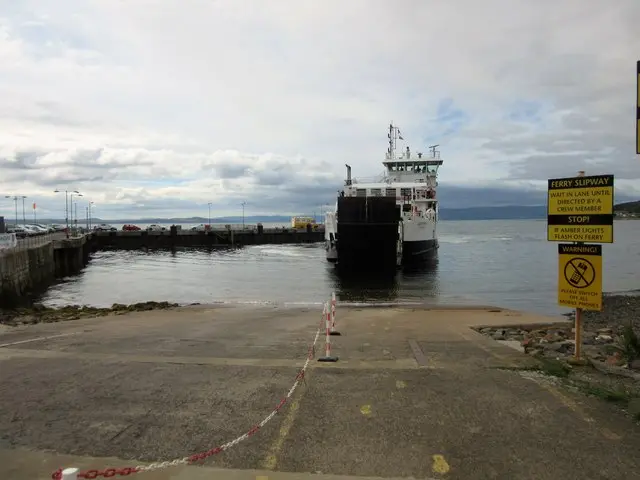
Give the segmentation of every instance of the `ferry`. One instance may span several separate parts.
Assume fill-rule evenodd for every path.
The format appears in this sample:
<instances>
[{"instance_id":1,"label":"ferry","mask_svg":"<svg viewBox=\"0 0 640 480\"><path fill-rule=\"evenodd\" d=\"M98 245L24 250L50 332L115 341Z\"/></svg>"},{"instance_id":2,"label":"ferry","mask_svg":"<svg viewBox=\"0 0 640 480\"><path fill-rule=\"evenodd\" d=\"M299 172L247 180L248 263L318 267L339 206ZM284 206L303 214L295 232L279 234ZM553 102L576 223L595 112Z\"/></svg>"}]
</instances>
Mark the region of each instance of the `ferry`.
<instances>
[{"instance_id":1,"label":"ferry","mask_svg":"<svg viewBox=\"0 0 640 480\"><path fill-rule=\"evenodd\" d=\"M397 141L404 140L398 127L390 123L388 133L389 145L383 165L385 170L375 178L352 178L350 165L346 165L347 171L344 187L337 199L335 210L325 213L325 240L326 260L351 269L381 269L411 265L434 257L438 251L437 228L439 207L436 193L438 169L443 164L437 144L430 146L428 156L420 152L413 154L408 146L400 153L396 153Z\"/></svg>"}]
</instances>

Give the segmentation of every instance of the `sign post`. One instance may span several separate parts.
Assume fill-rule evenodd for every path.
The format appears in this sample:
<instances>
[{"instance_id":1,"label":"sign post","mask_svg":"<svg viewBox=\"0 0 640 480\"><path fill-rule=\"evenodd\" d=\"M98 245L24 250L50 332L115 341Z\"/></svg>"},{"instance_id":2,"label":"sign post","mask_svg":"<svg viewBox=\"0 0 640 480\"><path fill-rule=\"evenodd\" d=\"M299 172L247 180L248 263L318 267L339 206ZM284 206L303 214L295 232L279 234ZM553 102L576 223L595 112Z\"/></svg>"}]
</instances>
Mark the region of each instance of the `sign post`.
<instances>
[{"instance_id":1,"label":"sign post","mask_svg":"<svg viewBox=\"0 0 640 480\"><path fill-rule=\"evenodd\" d=\"M575 308L575 360L581 361L582 339L582 310L602 310L602 245L585 245L585 243L614 243L613 229L614 175L585 176L585 171L580 171L576 177L548 180L548 192L547 241L576 242L572 244L559 244L558 295L558 304Z\"/></svg>"},{"instance_id":2,"label":"sign post","mask_svg":"<svg viewBox=\"0 0 640 480\"><path fill-rule=\"evenodd\" d=\"M637 85L636 114L636 153L640 155L640 61L637 61Z\"/></svg>"}]
</instances>

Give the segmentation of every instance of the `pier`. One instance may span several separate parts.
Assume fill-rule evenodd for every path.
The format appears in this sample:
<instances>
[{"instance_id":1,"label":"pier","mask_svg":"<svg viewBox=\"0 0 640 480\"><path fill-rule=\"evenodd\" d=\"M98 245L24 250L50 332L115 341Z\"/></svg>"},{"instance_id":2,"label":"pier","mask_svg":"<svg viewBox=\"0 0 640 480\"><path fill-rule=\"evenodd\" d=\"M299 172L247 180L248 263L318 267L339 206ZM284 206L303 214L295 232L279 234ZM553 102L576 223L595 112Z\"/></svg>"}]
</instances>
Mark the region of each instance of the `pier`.
<instances>
[{"instance_id":1,"label":"pier","mask_svg":"<svg viewBox=\"0 0 640 480\"><path fill-rule=\"evenodd\" d=\"M0 447L0 478L46 479L61 468L74 467L83 472L98 471L101 478L139 466L154 466L154 471L133 471L131 478L146 480L193 479L282 480L305 479L330 480L401 478L456 480L481 479L635 478L640 468L640 432L629 418L599 398L587 397L533 371L536 359L474 332L470 326L540 324L558 320L525 313L482 307L347 308L337 304L337 326L342 336L332 337L332 354L340 359L334 363L317 362L324 349L324 329L314 351L309 350L321 319L321 308L188 307L10 328L0 333L1 403L8 414L0 417L0 426L5 442ZM295 381L298 385L291 397L283 401ZM156 462L178 460L171 466ZM308 362L304 376L300 369Z\"/></svg>"},{"instance_id":2,"label":"pier","mask_svg":"<svg viewBox=\"0 0 640 480\"><path fill-rule=\"evenodd\" d=\"M88 263L91 247L88 237L83 235L68 238L62 233L58 233L27 238L19 240L16 246L11 248L0 250L0 307L6 308L18 306L29 302L30 298L46 289L58 278L79 272Z\"/></svg>"},{"instance_id":3,"label":"pier","mask_svg":"<svg viewBox=\"0 0 640 480\"><path fill-rule=\"evenodd\" d=\"M91 252L102 250L162 249L191 248L234 248L252 245L275 244L296 244L321 242L324 237L324 230L262 229L221 229L202 232L172 228L165 231L124 231L94 232L67 238L64 233L59 233L19 239L16 247L0 250L0 306L7 308L28 304L31 298L46 289L58 278L77 273L89 262Z\"/></svg>"},{"instance_id":4,"label":"pier","mask_svg":"<svg viewBox=\"0 0 640 480\"><path fill-rule=\"evenodd\" d=\"M324 241L324 231L320 230L248 228L242 229L218 229L206 231L180 230L173 227L164 231L105 231L90 233L90 241L94 250L111 249L118 249L125 250L146 248L153 249L170 249L184 247L239 247L249 245L314 243Z\"/></svg>"}]
</instances>

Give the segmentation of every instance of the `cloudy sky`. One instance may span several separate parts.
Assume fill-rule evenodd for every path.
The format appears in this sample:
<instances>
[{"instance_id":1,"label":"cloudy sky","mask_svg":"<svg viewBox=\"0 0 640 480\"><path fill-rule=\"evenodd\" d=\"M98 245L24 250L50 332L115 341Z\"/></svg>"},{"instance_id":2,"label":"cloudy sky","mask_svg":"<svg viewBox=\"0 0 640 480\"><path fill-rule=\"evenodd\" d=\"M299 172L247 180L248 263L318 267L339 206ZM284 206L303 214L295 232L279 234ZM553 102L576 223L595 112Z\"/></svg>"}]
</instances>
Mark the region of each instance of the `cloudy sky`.
<instances>
[{"instance_id":1,"label":"cloudy sky","mask_svg":"<svg viewBox=\"0 0 640 480\"><path fill-rule=\"evenodd\" d=\"M640 0L398 0L55 0L0 0L0 214L13 218L13 203L3 195L26 195L28 206L35 200L41 217L62 216L65 196L52 193L56 189L82 191L81 203L92 200L101 218L206 214L210 201L215 215L240 214L240 202L247 201L247 213L307 213L333 201L344 176L344 163L352 164L355 177L380 174L388 123L395 121L414 152L438 142L445 163L440 173L441 188L450 208L476 205L544 203L545 179L573 175L578 171L616 174L618 200L640 198L640 158L635 153L636 62L640 54Z\"/></svg>"}]
</instances>

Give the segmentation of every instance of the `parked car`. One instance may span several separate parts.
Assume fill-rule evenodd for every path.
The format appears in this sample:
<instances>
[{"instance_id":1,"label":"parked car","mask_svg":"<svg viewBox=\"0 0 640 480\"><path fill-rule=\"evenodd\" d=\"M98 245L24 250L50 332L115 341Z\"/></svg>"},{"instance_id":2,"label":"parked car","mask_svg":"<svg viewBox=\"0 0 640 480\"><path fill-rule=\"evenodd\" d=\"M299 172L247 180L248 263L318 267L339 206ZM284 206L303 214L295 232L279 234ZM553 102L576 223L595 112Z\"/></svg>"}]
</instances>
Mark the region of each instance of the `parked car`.
<instances>
[{"instance_id":1,"label":"parked car","mask_svg":"<svg viewBox=\"0 0 640 480\"><path fill-rule=\"evenodd\" d=\"M21 239L26 237L29 235L28 234L27 230L26 230L20 226L11 226L6 229L7 233L15 233L17 238Z\"/></svg>"},{"instance_id":2,"label":"parked car","mask_svg":"<svg viewBox=\"0 0 640 480\"><path fill-rule=\"evenodd\" d=\"M114 227L108 224L103 223L95 226L93 227L94 231L99 231L97 232L106 231L116 231L118 230Z\"/></svg>"},{"instance_id":3,"label":"parked car","mask_svg":"<svg viewBox=\"0 0 640 480\"><path fill-rule=\"evenodd\" d=\"M140 231L141 229L141 228L135 225L129 224L125 224L127 225L123 225L122 230L125 231Z\"/></svg>"},{"instance_id":4,"label":"parked car","mask_svg":"<svg viewBox=\"0 0 640 480\"><path fill-rule=\"evenodd\" d=\"M146 230L149 231L165 231L166 229L167 228L158 224L152 224L148 226Z\"/></svg>"},{"instance_id":5,"label":"parked car","mask_svg":"<svg viewBox=\"0 0 640 480\"><path fill-rule=\"evenodd\" d=\"M194 226L190 229L193 231L203 232L211 230L211 226L207 224L201 224Z\"/></svg>"},{"instance_id":6,"label":"parked car","mask_svg":"<svg viewBox=\"0 0 640 480\"><path fill-rule=\"evenodd\" d=\"M66 230L66 226L65 225L57 224L53 224L49 227L55 232L63 232Z\"/></svg>"},{"instance_id":7,"label":"parked car","mask_svg":"<svg viewBox=\"0 0 640 480\"><path fill-rule=\"evenodd\" d=\"M35 234L44 234L49 233L49 232L48 228L35 224L28 224L23 226L35 232Z\"/></svg>"},{"instance_id":8,"label":"parked car","mask_svg":"<svg viewBox=\"0 0 640 480\"><path fill-rule=\"evenodd\" d=\"M23 229L27 234L27 236L34 236L42 234L42 232L37 228L31 225L18 225L18 227Z\"/></svg>"}]
</instances>

